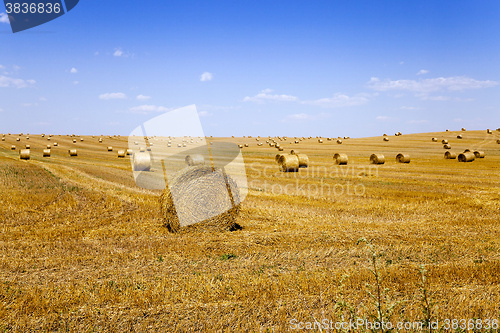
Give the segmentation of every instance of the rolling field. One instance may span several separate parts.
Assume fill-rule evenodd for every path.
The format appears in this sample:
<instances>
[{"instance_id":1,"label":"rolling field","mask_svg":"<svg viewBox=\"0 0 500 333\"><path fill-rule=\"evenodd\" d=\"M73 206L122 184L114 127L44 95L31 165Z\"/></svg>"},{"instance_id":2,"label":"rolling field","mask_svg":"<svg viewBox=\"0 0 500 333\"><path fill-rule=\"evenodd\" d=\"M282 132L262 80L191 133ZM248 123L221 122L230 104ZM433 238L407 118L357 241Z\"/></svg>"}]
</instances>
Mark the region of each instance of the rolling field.
<instances>
[{"instance_id":1,"label":"rolling field","mask_svg":"<svg viewBox=\"0 0 500 333\"><path fill-rule=\"evenodd\" d=\"M103 143L97 143L100 137L82 136L85 141L72 144L73 137L55 135L49 141L38 134L27 136L6 135L0 146L0 331L15 332L37 331L190 332L275 332L292 331L296 322L367 320L391 322L439 321L440 327L448 319L500 320L500 143L500 131L489 134L483 130L412 134L390 137L387 143L380 137L344 139L342 145L333 140L304 139L298 144L289 144L296 139L278 140L287 152L295 148L309 156L309 167L294 173L281 173L274 158L278 150L267 145L257 146L256 138L207 138L207 141L227 141L250 146L242 149L246 167L249 191L236 222L243 227L240 231L212 232L188 229L174 235L165 228L159 208L161 191L141 189L135 185L129 158L118 159L116 149L127 149L128 137L103 137ZM444 159L443 138L448 140L454 153L467 149L484 151L486 156L466 164ZM332 156L337 152L349 155L349 164L334 166ZM372 165L368 159L373 152L383 154L387 162L382 165ZM31 144L31 160L19 160L18 149ZM315 328L319 332L349 331L356 332L370 331L365 326L355 329ZM408 153L412 157L409 164L395 163L397 153ZM50 159L41 157L46 145L55 143ZM71 148L78 149L78 157L70 157L67 152ZM420 331L414 327L399 331Z\"/></svg>"}]
</instances>

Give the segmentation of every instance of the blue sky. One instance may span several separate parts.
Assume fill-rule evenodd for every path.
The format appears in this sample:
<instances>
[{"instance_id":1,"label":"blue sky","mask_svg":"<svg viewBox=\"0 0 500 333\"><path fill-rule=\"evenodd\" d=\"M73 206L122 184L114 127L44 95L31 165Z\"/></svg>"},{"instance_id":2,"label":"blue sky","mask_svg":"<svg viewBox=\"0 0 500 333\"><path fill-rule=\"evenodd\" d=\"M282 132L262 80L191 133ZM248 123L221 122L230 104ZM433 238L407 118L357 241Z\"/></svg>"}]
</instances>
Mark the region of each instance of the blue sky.
<instances>
[{"instance_id":1,"label":"blue sky","mask_svg":"<svg viewBox=\"0 0 500 333\"><path fill-rule=\"evenodd\" d=\"M112 1L82 0L71 12L39 27L13 34L4 14L0 16L0 132L100 134L128 134L140 124L166 111L193 104L197 106L206 135L223 136L237 135L340 136L360 137L400 131L404 133L436 131L461 128L480 129L500 127L500 1L159 1ZM0 14L6 9L0 3Z\"/></svg>"}]
</instances>

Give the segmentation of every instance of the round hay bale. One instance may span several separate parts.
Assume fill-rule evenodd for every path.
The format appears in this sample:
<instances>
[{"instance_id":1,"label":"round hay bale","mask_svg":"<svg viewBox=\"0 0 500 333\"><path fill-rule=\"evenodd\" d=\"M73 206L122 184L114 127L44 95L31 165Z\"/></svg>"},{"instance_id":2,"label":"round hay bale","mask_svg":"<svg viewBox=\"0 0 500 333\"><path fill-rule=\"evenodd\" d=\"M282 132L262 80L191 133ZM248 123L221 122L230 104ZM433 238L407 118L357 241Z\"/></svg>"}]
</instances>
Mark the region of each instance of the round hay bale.
<instances>
[{"instance_id":1,"label":"round hay bale","mask_svg":"<svg viewBox=\"0 0 500 333\"><path fill-rule=\"evenodd\" d=\"M29 140L29 136L25 138L27 139L28 140Z\"/></svg>"},{"instance_id":2,"label":"round hay bale","mask_svg":"<svg viewBox=\"0 0 500 333\"><path fill-rule=\"evenodd\" d=\"M291 150L290 154L294 155L298 155L299 153L299 151L297 150Z\"/></svg>"},{"instance_id":3,"label":"round hay bale","mask_svg":"<svg viewBox=\"0 0 500 333\"><path fill-rule=\"evenodd\" d=\"M438 142L438 138L434 138L436 137L432 138L432 142Z\"/></svg>"},{"instance_id":4,"label":"round hay bale","mask_svg":"<svg viewBox=\"0 0 500 333\"><path fill-rule=\"evenodd\" d=\"M117 157L119 158L123 158L127 155L126 154L125 150L118 150L117 153Z\"/></svg>"},{"instance_id":5,"label":"round hay bale","mask_svg":"<svg viewBox=\"0 0 500 333\"><path fill-rule=\"evenodd\" d=\"M47 149L51 149L51 145L47 145L47 147L46 145Z\"/></svg>"},{"instance_id":6,"label":"round hay bale","mask_svg":"<svg viewBox=\"0 0 500 333\"><path fill-rule=\"evenodd\" d=\"M44 149L43 152L43 157L50 157L51 155L51 150L49 149Z\"/></svg>"},{"instance_id":7,"label":"round hay bale","mask_svg":"<svg viewBox=\"0 0 500 333\"><path fill-rule=\"evenodd\" d=\"M461 139L464 137L461 135L457 135L457 139Z\"/></svg>"},{"instance_id":8,"label":"round hay bale","mask_svg":"<svg viewBox=\"0 0 500 333\"><path fill-rule=\"evenodd\" d=\"M85 140L82 138L80 138L80 141L83 142Z\"/></svg>"},{"instance_id":9,"label":"round hay bale","mask_svg":"<svg viewBox=\"0 0 500 333\"><path fill-rule=\"evenodd\" d=\"M284 148L283 147L279 147L278 150L279 151L284 151Z\"/></svg>"},{"instance_id":10,"label":"round hay bale","mask_svg":"<svg viewBox=\"0 0 500 333\"><path fill-rule=\"evenodd\" d=\"M194 154L192 155L187 155L185 159L186 164L189 166L203 165L205 163L204 158L201 154Z\"/></svg>"},{"instance_id":11,"label":"round hay bale","mask_svg":"<svg viewBox=\"0 0 500 333\"><path fill-rule=\"evenodd\" d=\"M307 155L305 154L298 154L296 155L299 161L299 168L307 168L309 163L309 160Z\"/></svg>"},{"instance_id":12,"label":"round hay bale","mask_svg":"<svg viewBox=\"0 0 500 333\"><path fill-rule=\"evenodd\" d=\"M388 137L384 137L383 140L383 141L387 141L385 142L389 141L389 138Z\"/></svg>"},{"instance_id":13,"label":"round hay bale","mask_svg":"<svg viewBox=\"0 0 500 333\"><path fill-rule=\"evenodd\" d=\"M485 155L484 151L474 151L474 154L476 158L484 158L485 156Z\"/></svg>"},{"instance_id":14,"label":"round hay bale","mask_svg":"<svg viewBox=\"0 0 500 333\"><path fill-rule=\"evenodd\" d=\"M73 143L76 144L76 139L73 139Z\"/></svg>"},{"instance_id":15,"label":"round hay bale","mask_svg":"<svg viewBox=\"0 0 500 333\"><path fill-rule=\"evenodd\" d=\"M448 140L444 139L442 140L442 144L448 144Z\"/></svg>"},{"instance_id":16,"label":"round hay bale","mask_svg":"<svg viewBox=\"0 0 500 333\"><path fill-rule=\"evenodd\" d=\"M75 149L72 149L68 150L69 155L72 157L78 156L77 154L77 150Z\"/></svg>"},{"instance_id":17,"label":"round hay bale","mask_svg":"<svg viewBox=\"0 0 500 333\"><path fill-rule=\"evenodd\" d=\"M451 130L447 129L446 128L446 132L449 132Z\"/></svg>"},{"instance_id":18,"label":"round hay bale","mask_svg":"<svg viewBox=\"0 0 500 333\"><path fill-rule=\"evenodd\" d=\"M151 151L152 148L150 146L146 148L147 151Z\"/></svg>"},{"instance_id":19,"label":"round hay bale","mask_svg":"<svg viewBox=\"0 0 500 333\"><path fill-rule=\"evenodd\" d=\"M147 150L143 147L140 147L139 150L140 152L144 152Z\"/></svg>"},{"instance_id":20,"label":"round hay bale","mask_svg":"<svg viewBox=\"0 0 500 333\"><path fill-rule=\"evenodd\" d=\"M5 141L5 137L2 137L2 141Z\"/></svg>"},{"instance_id":21,"label":"round hay bale","mask_svg":"<svg viewBox=\"0 0 500 333\"><path fill-rule=\"evenodd\" d=\"M466 149L465 148L464 153L468 152L472 152L471 151L470 149Z\"/></svg>"},{"instance_id":22,"label":"round hay bale","mask_svg":"<svg viewBox=\"0 0 500 333\"><path fill-rule=\"evenodd\" d=\"M445 149L451 149L451 146L448 144L446 144L442 147Z\"/></svg>"},{"instance_id":23,"label":"round hay bale","mask_svg":"<svg viewBox=\"0 0 500 333\"><path fill-rule=\"evenodd\" d=\"M258 146L262 146L264 144L262 143L258 143Z\"/></svg>"},{"instance_id":24,"label":"round hay bale","mask_svg":"<svg viewBox=\"0 0 500 333\"><path fill-rule=\"evenodd\" d=\"M217 168L214 170L211 166L201 165L184 168L169 183L168 187L162 194L160 198L161 206L161 213L164 221L164 225L171 232L178 232L185 228L197 230L205 230L230 231L242 229L235 221L239 213L240 208L240 204L232 205L232 208L227 207L228 201L236 203L240 203L239 189L235 181L221 169ZM195 224L182 226L180 221L190 222ZM174 200L172 193L175 193L175 205Z\"/></svg>"},{"instance_id":25,"label":"round hay bale","mask_svg":"<svg viewBox=\"0 0 500 333\"><path fill-rule=\"evenodd\" d=\"M370 156L370 160L371 164L383 164L385 163L385 159L384 155L380 154L373 154Z\"/></svg>"},{"instance_id":26,"label":"round hay bale","mask_svg":"<svg viewBox=\"0 0 500 333\"><path fill-rule=\"evenodd\" d=\"M323 140L319 139L318 142L319 143L323 143Z\"/></svg>"},{"instance_id":27,"label":"round hay bale","mask_svg":"<svg viewBox=\"0 0 500 333\"><path fill-rule=\"evenodd\" d=\"M410 155L408 154L399 153L396 157L396 161L399 163L410 163Z\"/></svg>"},{"instance_id":28,"label":"round hay bale","mask_svg":"<svg viewBox=\"0 0 500 333\"><path fill-rule=\"evenodd\" d=\"M249 144L246 144L243 146L248 147L249 147Z\"/></svg>"},{"instance_id":29,"label":"round hay bale","mask_svg":"<svg viewBox=\"0 0 500 333\"><path fill-rule=\"evenodd\" d=\"M49 141L52 139L49 137L46 139Z\"/></svg>"},{"instance_id":30,"label":"round hay bale","mask_svg":"<svg viewBox=\"0 0 500 333\"><path fill-rule=\"evenodd\" d=\"M126 151L126 155L132 155L133 153L131 149L127 149Z\"/></svg>"},{"instance_id":31,"label":"round hay bale","mask_svg":"<svg viewBox=\"0 0 500 333\"><path fill-rule=\"evenodd\" d=\"M278 161L282 171L285 172L294 172L298 171L299 167L299 160L297 156L298 155L284 154L282 155L281 155Z\"/></svg>"},{"instance_id":32,"label":"round hay bale","mask_svg":"<svg viewBox=\"0 0 500 333\"><path fill-rule=\"evenodd\" d=\"M342 144L342 140L341 139L337 139L336 143L337 141L337 144Z\"/></svg>"},{"instance_id":33,"label":"round hay bale","mask_svg":"<svg viewBox=\"0 0 500 333\"><path fill-rule=\"evenodd\" d=\"M58 145L58 143L56 142L52 145L55 147L59 146Z\"/></svg>"},{"instance_id":34,"label":"round hay bale","mask_svg":"<svg viewBox=\"0 0 500 333\"><path fill-rule=\"evenodd\" d=\"M458 161L461 162L471 162L475 160L475 156L474 153L470 152L466 152L468 153L462 153L458 155Z\"/></svg>"},{"instance_id":35,"label":"round hay bale","mask_svg":"<svg viewBox=\"0 0 500 333\"><path fill-rule=\"evenodd\" d=\"M21 149L19 152L19 158L23 160L29 160L30 158L30 150L28 149Z\"/></svg>"},{"instance_id":36,"label":"round hay bale","mask_svg":"<svg viewBox=\"0 0 500 333\"><path fill-rule=\"evenodd\" d=\"M300 142L297 140L295 140L294 143L297 144Z\"/></svg>"},{"instance_id":37,"label":"round hay bale","mask_svg":"<svg viewBox=\"0 0 500 333\"><path fill-rule=\"evenodd\" d=\"M238 146L241 150L243 147L243 145L238 145Z\"/></svg>"},{"instance_id":38,"label":"round hay bale","mask_svg":"<svg viewBox=\"0 0 500 333\"><path fill-rule=\"evenodd\" d=\"M30 149L32 147L29 145L25 145L26 150L27 149Z\"/></svg>"},{"instance_id":39,"label":"round hay bale","mask_svg":"<svg viewBox=\"0 0 500 333\"><path fill-rule=\"evenodd\" d=\"M143 152L139 152L141 153L134 154L133 157L133 165L134 171L150 171L151 167L151 158L149 153Z\"/></svg>"},{"instance_id":40,"label":"round hay bale","mask_svg":"<svg viewBox=\"0 0 500 333\"><path fill-rule=\"evenodd\" d=\"M107 147L107 151L110 151L108 152L113 151L113 147L112 146L109 146Z\"/></svg>"},{"instance_id":41,"label":"round hay bale","mask_svg":"<svg viewBox=\"0 0 500 333\"><path fill-rule=\"evenodd\" d=\"M136 141L133 143L136 145L138 145L138 142Z\"/></svg>"},{"instance_id":42,"label":"round hay bale","mask_svg":"<svg viewBox=\"0 0 500 333\"><path fill-rule=\"evenodd\" d=\"M101 137L98 141L100 143L104 142L103 141Z\"/></svg>"},{"instance_id":43,"label":"round hay bale","mask_svg":"<svg viewBox=\"0 0 500 333\"><path fill-rule=\"evenodd\" d=\"M498 145L499 143L500 145L500 139L499 139L496 141Z\"/></svg>"},{"instance_id":44,"label":"round hay bale","mask_svg":"<svg viewBox=\"0 0 500 333\"><path fill-rule=\"evenodd\" d=\"M181 146L186 147L187 147L186 143L185 143Z\"/></svg>"},{"instance_id":45,"label":"round hay bale","mask_svg":"<svg viewBox=\"0 0 500 333\"><path fill-rule=\"evenodd\" d=\"M385 132L383 135L384 137L387 136L388 136Z\"/></svg>"},{"instance_id":46,"label":"round hay bale","mask_svg":"<svg viewBox=\"0 0 500 333\"><path fill-rule=\"evenodd\" d=\"M278 162L279 162L280 157L283 155L286 155L284 154L279 154L279 153L275 155L275 161Z\"/></svg>"},{"instance_id":47,"label":"round hay bale","mask_svg":"<svg viewBox=\"0 0 500 333\"><path fill-rule=\"evenodd\" d=\"M461 131L466 131L466 129L464 128L462 128Z\"/></svg>"},{"instance_id":48,"label":"round hay bale","mask_svg":"<svg viewBox=\"0 0 500 333\"><path fill-rule=\"evenodd\" d=\"M183 145L179 143L177 146L179 147L177 148L181 148L182 146Z\"/></svg>"},{"instance_id":49,"label":"round hay bale","mask_svg":"<svg viewBox=\"0 0 500 333\"><path fill-rule=\"evenodd\" d=\"M347 154L336 153L333 157L335 164L340 165L347 165L348 163L348 158Z\"/></svg>"},{"instance_id":50,"label":"round hay bale","mask_svg":"<svg viewBox=\"0 0 500 333\"><path fill-rule=\"evenodd\" d=\"M167 147L171 147L171 144L167 144Z\"/></svg>"},{"instance_id":51,"label":"round hay bale","mask_svg":"<svg viewBox=\"0 0 500 333\"><path fill-rule=\"evenodd\" d=\"M457 158L457 154L455 152L451 152L447 151L446 153L445 151L444 158L447 159L455 159Z\"/></svg>"},{"instance_id":52,"label":"round hay bale","mask_svg":"<svg viewBox=\"0 0 500 333\"><path fill-rule=\"evenodd\" d=\"M487 129L487 134L492 134L493 133L491 129Z\"/></svg>"},{"instance_id":53,"label":"round hay bale","mask_svg":"<svg viewBox=\"0 0 500 333\"><path fill-rule=\"evenodd\" d=\"M16 150L16 146L14 145L12 145L11 148L11 150Z\"/></svg>"},{"instance_id":54,"label":"round hay bale","mask_svg":"<svg viewBox=\"0 0 500 333\"><path fill-rule=\"evenodd\" d=\"M17 140L19 143L20 139L21 138L16 138L16 142Z\"/></svg>"}]
</instances>

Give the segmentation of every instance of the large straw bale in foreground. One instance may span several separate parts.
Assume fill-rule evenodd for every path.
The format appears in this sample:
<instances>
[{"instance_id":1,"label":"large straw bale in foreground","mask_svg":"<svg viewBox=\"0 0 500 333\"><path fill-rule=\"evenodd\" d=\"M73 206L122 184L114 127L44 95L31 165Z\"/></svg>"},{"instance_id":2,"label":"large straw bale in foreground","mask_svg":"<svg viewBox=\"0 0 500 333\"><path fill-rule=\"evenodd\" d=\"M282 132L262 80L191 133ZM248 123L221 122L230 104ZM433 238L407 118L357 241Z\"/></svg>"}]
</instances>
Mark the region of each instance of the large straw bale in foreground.
<instances>
[{"instance_id":1,"label":"large straw bale in foreground","mask_svg":"<svg viewBox=\"0 0 500 333\"><path fill-rule=\"evenodd\" d=\"M348 163L348 155L346 154L336 153L333 158L335 163L335 164L340 165L347 165Z\"/></svg>"},{"instance_id":2,"label":"large straw bale in foreground","mask_svg":"<svg viewBox=\"0 0 500 333\"><path fill-rule=\"evenodd\" d=\"M410 156L409 154L399 153L396 157L396 161L399 163L410 163Z\"/></svg>"},{"instance_id":3,"label":"large straw bale in foreground","mask_svg":"<svg viewBox=\"0 0 500 333\"><path fill-rule=\"evenodd\" d=\"M458 155L458 161L461 162L471 162L475 160L475 154L471 152L465 152L467 153L462 153Z\"/></svg>"},{"instance_id":4,"label":"large straw bale in foreground","mask_svg":"<svg viewBox=\"0 0 500 333\"><path fill-rule=\"evenodd\" d=\"M383 164L385 163L385 159L384 155L380 154L372 154L370 157L370 162L373 164Z\"/></svg>"},{"instance_id":5,"label":"large straw bale in foreground","mask_svg":"<svg viewBox=\"0 0 500 333\"><path fill-rule=\"evenodd\" d=\"M217 231L230 231L242 228L235 222L240 209L240 203L239 190L237 185L230 176L226 174L220 169L204 165L185 167L170 181L167 188L160 197L161 211L164 221L164 225L172 232L177 232L185 228L201 230L202 229ZM201 221L187 226L181 226L180 221Z\"/></svg>"},{"instance_id":6,"label":"large straw bale in foreground","mask_svg":"<svg viewBox=\"0 0 500 333\"><path fill-rule=\"evenodd\" d=\"M457 158L457 154L455 152L451 152L447 151L444 155L445 159L455 159Z\"/></svg>"},{"instance_id":7,"label":"large straw bale in foreground","mask_svg":"<svg viewBox=\"0 0 500 333\"><path fill-rule=\"evenodd\" d=\"M279 158L278 162L283 172L294 172L298 171L299 167L299 160L297 155L285 154L284 154Z\"/></svg>"}]
</instances>

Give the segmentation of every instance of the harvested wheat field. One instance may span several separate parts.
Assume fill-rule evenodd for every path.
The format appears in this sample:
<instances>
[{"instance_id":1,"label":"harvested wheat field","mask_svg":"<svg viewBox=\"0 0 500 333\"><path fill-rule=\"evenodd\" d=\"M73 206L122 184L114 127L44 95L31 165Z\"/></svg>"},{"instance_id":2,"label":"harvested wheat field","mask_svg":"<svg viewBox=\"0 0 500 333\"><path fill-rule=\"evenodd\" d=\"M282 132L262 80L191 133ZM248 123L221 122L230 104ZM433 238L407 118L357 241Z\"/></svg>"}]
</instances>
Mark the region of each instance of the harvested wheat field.
<instances>
[{"instance_id":1,"label":"harvested wheat field","mask_svg":"<svg viewBox=\"0 0 500 333\"><path fill-rule=\"evenodd\" d=\"M332 324L359 320L414 323L399 332L421 331L416 322L438 321L441 328L449 320L500 320L500 150L497 142L500 132L488 133L482 130L397 135L386 142L380 137L347 139L340 145L334 140L272 138L281 145L307 155L308 165L293 172L282 172L276 160L277 149L259 143L250 137L208 138L211 142L230 142L248 146L241 150L247 170L248 195L240 205L234 231L186 227L173 234L165 224L160 208L162 191L136 187L129 158L118 158L115 150L128 151L128 137L99 137L86 136L74 143L72 136L54 135L50 158L42 157L48 141L39 134L30 134L30 160L19 160L19 151L10 149L16 142L17 135L8 135L0 143L0 207L2 255L0 259L0 327L2 331L155 332L293 332L294 324L328 320ZM442 145L430 141L432 137L450 142L452 153L462 153L466 148L483 152L485 157L466 163L444 158ZM348 165L338 165L331 159L335 153L348 155ZM385 155L385 164L370 164L371 154ZM411 155L411 163L397 163L397 154ZM330 326L315 331L342 331ZM371 331L363 325L350 332ZM71 157L67 152L75 148L79 155ZM170 149L179 149L175 140Z\"/></svg>"}]
</instances>

